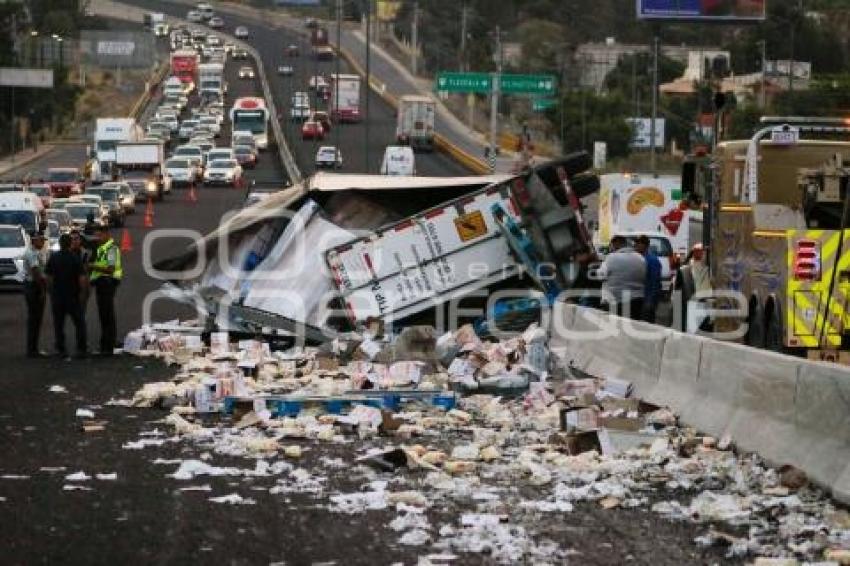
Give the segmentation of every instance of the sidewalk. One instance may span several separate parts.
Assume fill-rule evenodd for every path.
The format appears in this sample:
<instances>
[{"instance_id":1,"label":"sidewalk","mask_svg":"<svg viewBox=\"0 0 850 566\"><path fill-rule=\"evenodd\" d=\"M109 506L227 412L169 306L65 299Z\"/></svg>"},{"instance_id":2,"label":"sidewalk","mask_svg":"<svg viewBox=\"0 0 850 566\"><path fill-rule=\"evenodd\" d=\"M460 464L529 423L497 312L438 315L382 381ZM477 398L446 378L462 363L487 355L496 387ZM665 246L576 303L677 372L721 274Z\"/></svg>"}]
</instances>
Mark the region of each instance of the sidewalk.
<instances>
[{"instance_id":1,"label":"sidewalk","mask_svg":"<svg viewBox=\"0 0 850 566\"><path fill-rule=\"evenodd\" d=\"M6 156L0 159L0 177L2 177L10 171L30 163L50 153L56 146L46 143L39 146L37 150L27 149L18 152L12 156Z\"/></svg>"}]
</instances>

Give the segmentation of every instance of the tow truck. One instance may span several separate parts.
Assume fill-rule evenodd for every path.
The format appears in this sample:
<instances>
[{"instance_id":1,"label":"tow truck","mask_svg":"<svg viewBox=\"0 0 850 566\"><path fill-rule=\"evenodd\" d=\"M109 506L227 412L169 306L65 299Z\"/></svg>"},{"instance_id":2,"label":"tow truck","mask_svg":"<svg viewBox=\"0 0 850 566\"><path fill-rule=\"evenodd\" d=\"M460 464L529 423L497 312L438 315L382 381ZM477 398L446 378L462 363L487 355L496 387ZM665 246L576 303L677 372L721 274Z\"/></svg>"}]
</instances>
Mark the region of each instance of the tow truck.
<instances>
[{"instance_id":1,"label":"tow truck","mask_svg":"<svg viewBox=\"0 0 850 566\"><path fill-rule=\"evenodd\" d=\"M725 336L752 346L824 360L848 362L850 278L850 201L847 194L850 177L850 143L838 139L850 135L850 121L840 118L764 117L760 128L751 139L719 143L713 156L695 158L685 165L682 188L695 201L703 202L703 239L715 298L709 299L714 336ZM693 296L693 279L686 268L678 285L686 308L703 310Z\"/></svg>"}]
</instances>

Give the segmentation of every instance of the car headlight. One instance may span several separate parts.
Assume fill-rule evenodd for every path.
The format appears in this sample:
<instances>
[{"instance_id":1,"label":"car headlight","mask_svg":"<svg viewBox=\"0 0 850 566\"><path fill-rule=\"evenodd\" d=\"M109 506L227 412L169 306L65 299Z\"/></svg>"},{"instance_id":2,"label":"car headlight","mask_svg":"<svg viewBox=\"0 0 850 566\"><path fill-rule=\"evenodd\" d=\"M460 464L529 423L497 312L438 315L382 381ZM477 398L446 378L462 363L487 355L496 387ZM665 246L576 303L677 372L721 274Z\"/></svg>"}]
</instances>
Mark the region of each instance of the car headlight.
<instances>
[{"instance_id":1,"label":"car headlight","mask_svg":"<svg viewBox=\"0 0 850 566\"><path fill-rule=\"evenodd\" d=\"M14 263L18 271L23 271L24 269L24 259L21 257L14 259Z\"/></svg>"},{"instance_id":2,"label":"car headlight","mask_svg":"<svg viewBox=\"0 0 850 566\"><path fill-rule=\"evenodd\" d=\"M147 192L156 192L157 188L156 182L152 181L148 181L146 184L146 188Z\"/></svg>"}]
</instances>

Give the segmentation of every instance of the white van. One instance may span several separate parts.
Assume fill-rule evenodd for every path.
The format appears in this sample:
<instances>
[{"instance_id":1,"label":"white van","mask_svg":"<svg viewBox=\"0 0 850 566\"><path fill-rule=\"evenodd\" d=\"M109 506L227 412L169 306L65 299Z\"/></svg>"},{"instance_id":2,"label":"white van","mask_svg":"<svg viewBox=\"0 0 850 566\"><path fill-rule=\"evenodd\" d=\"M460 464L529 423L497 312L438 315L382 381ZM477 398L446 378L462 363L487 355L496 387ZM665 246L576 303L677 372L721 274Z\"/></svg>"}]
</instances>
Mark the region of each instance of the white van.
<instances>
[{"instance_id":1,"label":"white van","mask_svg":"<svg viewBox=\"0 0 850 566\"><path fill-rule=\"evenodd\" d=\"M384 175L403 176L412 176L416 175L415 160L415 156L412 148L408 146L387 146L385 151L380 170L380 174Z\"/></svg>"},{"instance_id":2,"label":"white van","mask_svg":"<svg viewBox=\"0 0 850 566\"><path fill-rule=\"evenodd\" d=\"M43 219L42 215L43 207L40 197L32 193L26 192L9 192L0 194L0 224L7 225L15 225L22 226L28 233L36 231L40 229Z\"/></svg>"}]
</instances>

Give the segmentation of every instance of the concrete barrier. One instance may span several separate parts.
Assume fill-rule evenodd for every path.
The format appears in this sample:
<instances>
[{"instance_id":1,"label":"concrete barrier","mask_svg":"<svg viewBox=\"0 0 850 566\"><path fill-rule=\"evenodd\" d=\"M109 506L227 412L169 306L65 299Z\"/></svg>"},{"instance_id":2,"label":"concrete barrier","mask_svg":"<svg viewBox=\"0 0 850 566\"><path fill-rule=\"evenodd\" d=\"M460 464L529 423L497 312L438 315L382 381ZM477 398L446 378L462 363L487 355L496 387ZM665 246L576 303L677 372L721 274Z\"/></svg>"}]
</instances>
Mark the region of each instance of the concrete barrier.
<instances>
[{"instance_id":1,"label":"concrete barrier","mask_svg":"<svg viewBox=\"0 0 850 566\"><path fill-rule=\"evenodd\" d=\"M656 404L669 406L678 413L683 423L718 437L728 433L740 449L757 453L773 465L791 464L804 470L813 482L829 490L837 500L850 504L850 368L788 356L662 329L570 305L559 305L553 312L551 351L591 375L615 377L633 382L636 395Z\"/></svg>"}]
</instances>

